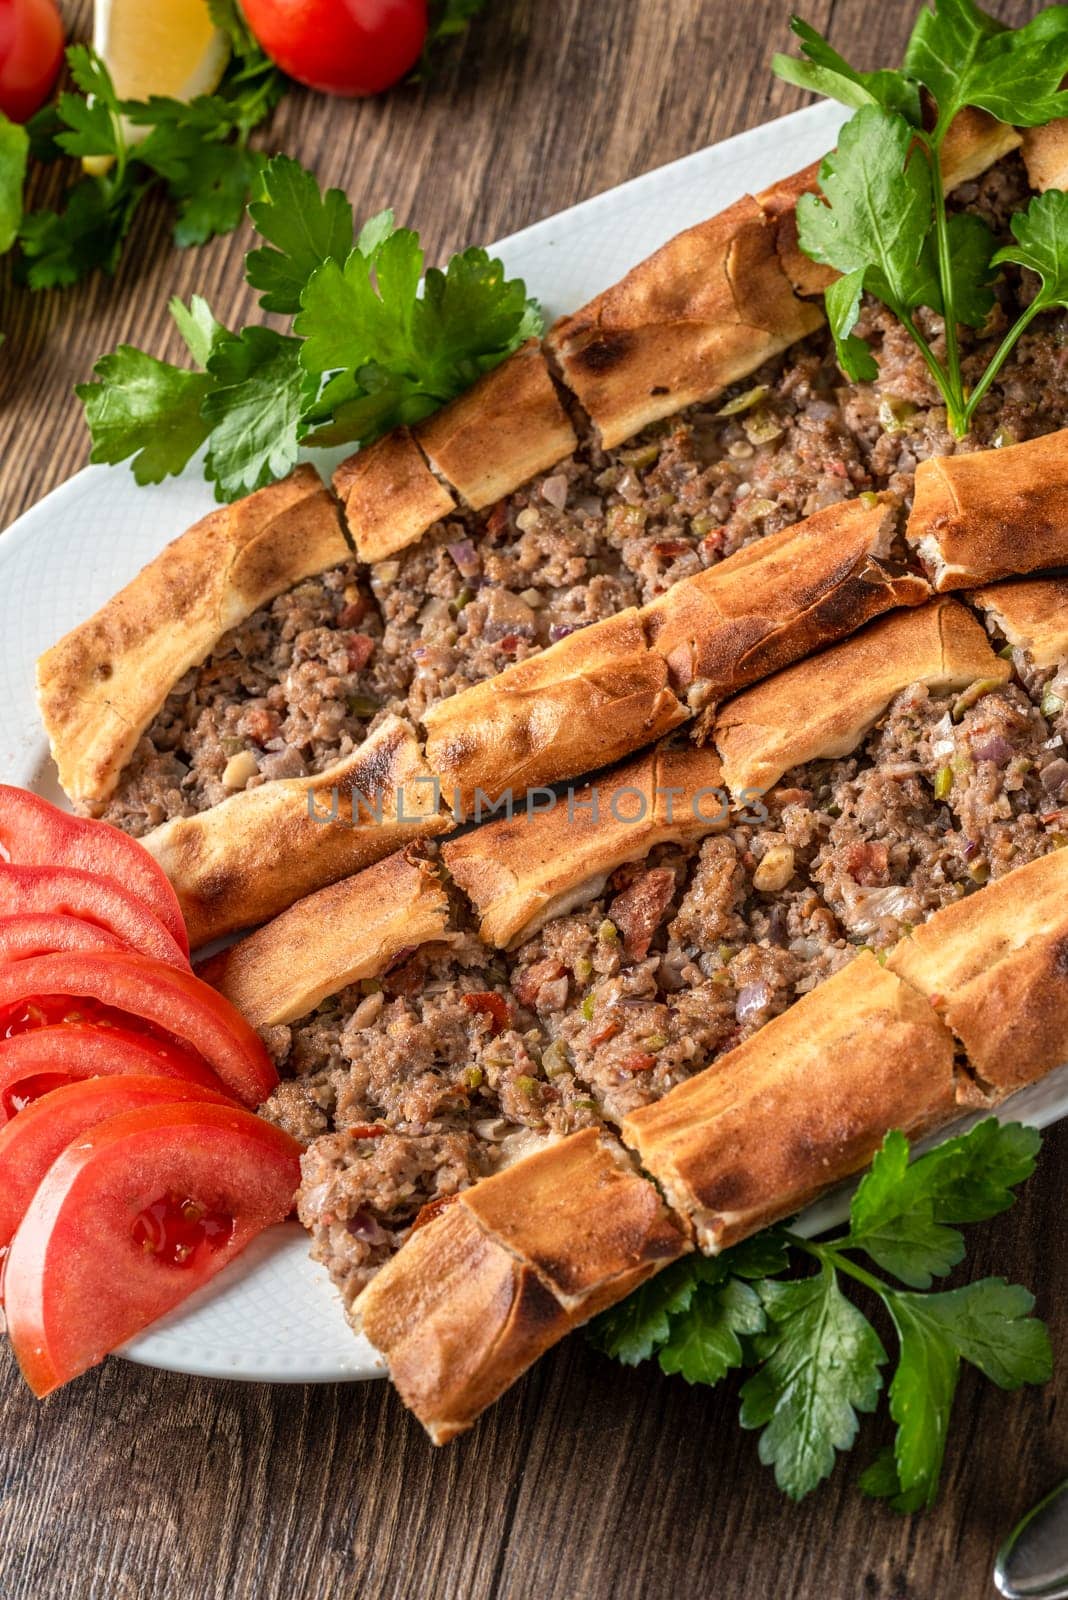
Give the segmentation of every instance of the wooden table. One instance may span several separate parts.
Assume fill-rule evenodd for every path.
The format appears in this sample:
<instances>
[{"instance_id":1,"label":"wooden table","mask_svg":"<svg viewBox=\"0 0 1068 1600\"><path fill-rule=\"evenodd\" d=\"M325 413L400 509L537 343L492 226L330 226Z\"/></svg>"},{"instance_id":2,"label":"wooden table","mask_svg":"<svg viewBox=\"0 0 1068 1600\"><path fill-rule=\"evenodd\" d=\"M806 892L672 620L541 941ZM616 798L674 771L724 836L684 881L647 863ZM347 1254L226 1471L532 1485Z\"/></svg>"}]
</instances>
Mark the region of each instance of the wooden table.
<instances>
[{"instance_id":1,"label":"wooden table","mask_svg":"<svg viewBox=\"0 0 1068 1600\"><path fill-rule=\"evenodd\" d=\"M251 1387L152 1373L115 1360L41 1406L29 1399L6 1351L0 1352L0 1600L310 1600L315 1597L585 1600L705 1596L719 1600L967 1600L992 1593L989 1574L1000 1535L1038 1495L1068 1473L1068 1442L1054 1417L1068 1390L1068 1241L1060 1186L1068 1169L1068 1129L1049 1135L1039 1172L1012 1214L973 1230L969 1274L1000 1274L1033 1286L1052 1327L1059 1372L1047 1389L1007 1396L967 1372L961 1384L940 1505L928 1516L905 1520L860 1498L851 1480L889 1435L885 1422L866 1423L854 1458L800 1508L786 1504L757 1460L755 1439L737 1428L737 1384L708 1391L600 1359L578 1335L543 1361L466 1439L436 1453L384 1383L320 1388ZM771 78L766 62L787 43L787 0L491 0L489 13L428 86L357 106L293 92L277 114L268 139L349 192L361 216L388 204L423 231L429 255L502 235L632 176L801 105L803 97ZM118 278L34 298L2 281L0 372L0 527L85 463L88 445L71 385L86 378L94 358L125 339L175 359L179 344L164 312L169 295L202 291L225 321L251 313L240 270L249 230L188 254L170 249L165 211L150 207L139 221ZM898 60L913 6L872 0L810 0L805 13L847 54L870 66ZM1001 15L1020 22L1038 7L1016 0Z\"/></svg>"}]
</instances>

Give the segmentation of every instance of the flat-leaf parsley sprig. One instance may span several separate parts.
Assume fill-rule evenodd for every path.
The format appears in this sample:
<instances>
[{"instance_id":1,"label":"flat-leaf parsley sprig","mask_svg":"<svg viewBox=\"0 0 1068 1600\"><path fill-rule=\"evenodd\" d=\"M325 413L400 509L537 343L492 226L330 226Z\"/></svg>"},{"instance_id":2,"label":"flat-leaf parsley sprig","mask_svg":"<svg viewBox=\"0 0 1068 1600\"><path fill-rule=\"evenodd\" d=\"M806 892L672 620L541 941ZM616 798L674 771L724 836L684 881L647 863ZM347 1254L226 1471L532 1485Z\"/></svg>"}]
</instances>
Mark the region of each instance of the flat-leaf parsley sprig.
<instances>
[{"instance_id":1,"label":"flat-leaf parsley sprig","mask_svg":"<svg viewBox=\"0 0 1068 1600\"><path fill-rule=\"evenodd\" d=\"M542 328L540 315L520 279L507 279L502 263L478 247L453 255L444 270L426 270L418 233L397 227L390 210L373 217L357 234L349 199L337 188L322 193L313 175L281 155L265 166L258 197L248 210L263 243L246 257L246 274L265 311L295 316L292 334L255 324L233 333L218 322L202 297L169 307L197 368L176 367L127 344L95 364L95 381L78 387L92 438L92 461L114 463L130 458L137 482L148 485L178 472L206 444L205 473L220 500L231 500L285 475L296 463L301 445L366 444L398 423L415 423L461 392Z\"/></svg>"},{"instance_id":2,"label":"flat-leaf parsley sprig","mask_svg":"<svg viewBox=\"0 0 1068 1600\"><path fill-rule=\"evenodd\" d=\"M103 60L87 46L76 43L66 52L69 69L78 93L65 92L31 121L32 154L48 162L66 156L88 161L91 171L66 192L62 210L32 210L22 218L19 233L22 274L32 289L69 286L98 268L114 272L136 211L149 192L162 187L175 207L174 240L181 246L195 245L236 228L266 156L250 147L249 137L283 95L284 79L249 34L234 0L211 0L212 16L230 39L231 59L217 91L185 101L159 96L141 102L120 99Z\"/></svg>"},{"instance_id":3,"label":"flat-leaf parsley sprig","mask_svg":"<svg viewBox=\"0 0 1068 1600\"><path fill-rule=\"evenodd\" d=\"M1068 194L1050 190L1012 220L1013 243L1001 248L980 218L948 213L943 187L942 154L950 124L964 108L978 108L1010 125L1039 126L1068 113L1068 92L1059 87L1068 72L1068 5L1050 6L1021 29L1008 29L969 0L937 0L919 14L900 69L863 73L850 66L807 22L792 20L804 59L776 56L773 69L789 82L839 100L855 111L841 132L838 148L820 166L821 195L803 196L797 207L800 245L811 258L843 274L825 293L828 316L842 370L854 380L874 380L879 370L868 346L854 332L865 290L888 307L909 332L946 404L949 424L959 437L967 433L978 405L1028 323L1042 310L1068 305ZM1038 294L1009 332L970 392L963 377L958 324L981 329L995 301L991 285L999 265L1010 262L1030 267L1042 280ZM945 360L939 359L914 316L924 306L944 317ZM933 109L933 126L924 115L923 91Z\"/></svg>"},{"instance_id":4,"label":"flat-leaf parsley sprig","mask_svg":"<svg viewBox=\"0 0 1068 1600\"><path fill-rule=\"evenodd\" d=\"M880 1302L894 1336L898 1360L887 1392L896 1438L862 1474L860 1488L906 1512L930 1505L935 1500L961 1361L969 1362L1004 1389L1045 1382L1051 1374L1051 1346L1045 1325L1030 1315L1034 1298L1026 1289L989 1277L954 1290L931 1292L932 1283L962 1261L966 1247L956 1224L985 1220L1011 1207L1014 1188L1032 1173L1041 1139L1035 1130L990 1119L911 1162L907 1137L891 1131L853 1197L848 1231L826 1240L807 1240L785 1229L772 1229L713 1258L690 1256L671 1266L591 1325L590 1336L599 1349L629 1365L656 1356L663 1371L682 1374L690 1383L717 1384L732 1368L755 1368L741 1388L741 1425L760 1430L759 1455L789 1497L801 1499L833 1470L838 1453L853 1447L860 1413L875 1411L890 1358L881 1336L844 1290L858 1284ZM807 1260L817 1269L805 1276L783 1277ZM866 1256L879 1272L856 1258Z\"/></svg>"}]
</instances>

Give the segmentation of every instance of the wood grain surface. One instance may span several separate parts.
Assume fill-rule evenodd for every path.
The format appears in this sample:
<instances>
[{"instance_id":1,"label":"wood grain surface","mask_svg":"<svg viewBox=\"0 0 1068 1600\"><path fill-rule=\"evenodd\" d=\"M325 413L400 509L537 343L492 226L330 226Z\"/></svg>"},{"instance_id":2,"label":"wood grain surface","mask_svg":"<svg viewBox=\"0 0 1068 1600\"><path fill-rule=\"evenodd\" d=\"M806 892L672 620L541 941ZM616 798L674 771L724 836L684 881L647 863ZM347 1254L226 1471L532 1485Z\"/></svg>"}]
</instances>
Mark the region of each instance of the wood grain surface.
<instances>
[{"instance_id":1,"label":"wood grain surface","mask_svg":"<svg viewBox=\"0 0 1068 1600\"><path fill-rule=\"evenodd\" d=\"M1061 1185L1068 1171L1068 1128L1048 1135L1039 1171L1012 1214L972 1231L968 1274L1000 1274L1031 1285L1052 1327L1058 1374L1046 1389L1007 1395L966 1372L960 1387L941 1500L932 1514L905 1520L860 1498L852 1479L889 1435L884 1421L866 1422L855 1455L800 1508L784 1502L737 1422L737 1384L703 1392L649 1370L627 1371L594 1354L579 1335L554 1352L463 1440L436 1453L384 1384L313 1388L243 1386L158 1374L114 1360L40 1406L22 1388L7 1350L0 1351L0 1600L318 1600L323 1597L549 1600L691 1597L731 1600L966 1600L993 1594L989 1572L1000 1536L1036 1497L1068 1473L1068 1441L1058 1411L1068 1392L1068 1242ZM423 232L431 260L455 246L499 237L620 181L799 106L805 97L770 78L767 60L787 43L788 0L491 0L487 14L428 85L357 105L292 92L263 138L347 189L360 215L389 204ZM169 295L204 292L225 321L251 310L240 276L247 229L192 253L172 250L164 208L146 207L117 278L33 298L0 278L0 527L85 463L88 443L71 390L100 354L126 339L173 358L179 345L164 313ZM862 66L897 60L915 7L893 0L808 0L804 13ZM1021 1L998 6L1005 20L1022 21L1038 7ZM66 7L73 31L85 34L88 6Z\"/></svg>"}]
</instances>

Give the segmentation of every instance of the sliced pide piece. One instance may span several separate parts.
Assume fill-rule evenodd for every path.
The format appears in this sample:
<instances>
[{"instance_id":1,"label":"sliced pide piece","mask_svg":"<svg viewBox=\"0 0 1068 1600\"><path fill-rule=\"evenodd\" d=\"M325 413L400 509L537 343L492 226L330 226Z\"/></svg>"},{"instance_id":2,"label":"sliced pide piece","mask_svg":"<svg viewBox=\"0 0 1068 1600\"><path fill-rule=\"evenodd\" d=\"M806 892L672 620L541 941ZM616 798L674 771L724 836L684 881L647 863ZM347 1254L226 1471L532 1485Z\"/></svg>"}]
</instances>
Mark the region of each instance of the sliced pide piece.
<instances>
[{"instance_id":1,"label":"sliced pide piece","mask_svg":"<svg viewBox=\"0 0 1068 1600\"><path fill-rule=\"evenodd\" d=\"M418 425L414 432L435 471L453 487L472 510L487 507L572 454L579 441L561 403L538 341L533 339L504 362L482 377L468 392Z\"/></svg>"},{"instance_id":2,"label":"sliced pide piece","mask_svg":"<svg viewBox=\"0 0 1068 1600\"><path fill-rule=\"evenodd\" d=\"M1033 1081L1068 1060L1068 850L1061 849L1008 873L971 896L940 910L896 947L887 965L924 995L962 1042L970 1061L983 1081L1002 1095Z\"/></svg>"},{"instance_id":3,"label":"sliced pide piece","mask_svg":"<svg viewBox=\"0 0 1068 1600\"><path fill-rule=\"evenodd\" d=\"M335 471L332 484L343 505L348 527L359 556L368 563L377 562L415 542L436 522L457 508L453 497L432 471L409 429L401 427L346 459Z\"/></svg>"},{"instance_id":4,"label":"sliced pide piece","mask_svg":"<svg viewBox=\"0 0 1068 1600\"><path fill-rule=\"evenodd\" d=\"M1020 444L919 462L916 472L914 501L905 533L909 543L917 550L938 592L960 589L1068 563L1068 428Z\"/></svg>"},{"instance_id":5,"label":"sliced pide piece","mask_svg":"<svg viewBox=\"0 0 1068 1600\"><path fill-rule=\"evenodd\" d=\"M610 449L652 422L713 396L824 323L819 309L795 297L776 250L777 228L752 197L745 197L722 214L681 233L577 313L559 320L546 341L563 377L598 427L602 443Z\"/></svg>"},{"instance_id":6,"label":"sliced pide piece","mask_svg":"<svg viewBox=\"0 0 1068 1600\"><path fill-rule=\"evenodd\" d=\"M1068 118L1059 118L1044 126L1022 130L1022 154L1031 186L1039 191L1068 188Z\"/></svg>"},{"instance_id":7,"label":"sliced pide piece","mask_svg":"<svg viewBox=\"0 0 1068 1600\"><path fill-rule=\"evenodd\" d=\"M967 598L980 608L1012 646L1023 651L1035 668L1042 669L1059 666L1068 661L1068 579L1042 578L989 586L972 591Z\"/></svg>"},{"instance_id":8,"label":"sliced pide piece","mask_svg":"<svg viewBox=\"0 0 1068 1600\"><path fill-rule=\"evenodd\" d=\"M73 630L42 656L37 665L38 700L62 787L74 802L97 806L110 796L126 763L177 681L209 652L220 638L267 602L304 579L346 561L350 556L334 499L312 467L304 465L278 483L209 514L174 541L90 619Z\"/></svg>"},{"instance_id":9,"label":"sliced pide piece","mask_svg":"<svg viewBox=\"0 0 1068 1600\"><path fill-rule=\"evenodd\" d=\"M437 1445L467 1429L543 1352L577 1326L626 1295L690 1247L666 1209L654 1185L641 1177L613 1138L590 1128L552 1145L467 1190L424 1226L417 1228L398 1255L382 1269L359 1298L356 1309L366 1336L386 1355L394 1385Z\"/></svg>"},{"instance_id":10,"label":"sliced pide piece","mask_svg":"<svg viewBox=\"0 0 1068 1600\"><path fill-rule=\"evenodd\" d=\"M440 778L447 805L469 812L479 794L491 802L510 794L519 798L529 787L551 784L609 764L658 739L684 720L688 714L669 686L667 665L659 654L649 648L639 611L631 608L582 629L524 661L431 707L424 715L427 759Z\"/></svg>"},{"instance_id":11,"label":"sliced pide piece","mask_svg":"<svg viewBox=\"0 0 1068 1600\"><path fill-rule=\"evenodd\" d=\"M953 1036L923 996L865 952L711 1067L623 1120L622 1136L675 1210L693 1224L700 1249L711 1255L801 1208L826 1188L865 1167L891 1128L914 1135L952 1117L961 1104L981 1100L966 1080L958 1088Z\"/></svg>"},{"instance_id":12,"label":"sliced pide piece","mask_svg":"<svg viewBox=\"0 0 1068 1600\"><path fill-rule=\"evenodd\" d=\"M411 726L391 715L350 756L310 778L272 781L245 791L197 816L175 819L147 835L142 842L161 865L177 892L193 949L225 934L261 923L308 894L377 861L410 842L442 832L449 824L438 812L435 785Z\"/></svg>"},{"instance_id":13,"label":"sliced pide piece","mask_svg":"<svg viewBox=\"0 0 1068 1600\"><path fill-rule=\"evenodd\" d=\"M888 609L919 604L931 594L927 583L916 575L895 572L890 558L894 529L893 507L873 498L864 497L830 506L796 524L745 547L707 572L682 580L641 611L652 647L668 662L672 685L696 711L848 634Z\"/></svg>"},{"instance_id":14,"label":"sliced pide piece","mask_svg":"<svg viewBox=\"0 0 1068 1600\"><path fill-rule=\"evenodd\" d=\"M400 955L424 944L448 938L449 901L439 876L431 864L407 849L301 900L253 934L215 956L200 968L200 975L227 997L257 1029L289 1023L307 1015L326 997L351 984L381 975Z\"/></svg>"},{"instance_id":15,"label":"sliced pide piece","mask_svg":"<svg viewBox=\"0 0 1068 1600\"><path fill-rule=\"evenodd\" d=\"M777 674L727 702L717 714L714 737L723 765L723 779L732 793L768 790L791 768L813 760L846 756L861 743L898 693L915 683L941 694L981 681L992 687L1007 680L1012 668L994 652L982 627L963 606L952 600L937 601L883 618L850 639Z\"/></svg>"},{"instance_id":16,"label":"sliced pide piece","mask_svg":"<svg viewBox=\"0 0 1068 1600\"><path fill-rule=\"evenodd\" d=\"M553 918L566 915L600 894L610 874L623 864L641 860L659 843L687 844L727 827L728 813L718 758L713 750L659 746L567 797L555 799L544 809L490 823L445 845L442 852L449 872L475 905L481 919L480 938L502 949L522 943Z\"/></svg>"}]
</instances>

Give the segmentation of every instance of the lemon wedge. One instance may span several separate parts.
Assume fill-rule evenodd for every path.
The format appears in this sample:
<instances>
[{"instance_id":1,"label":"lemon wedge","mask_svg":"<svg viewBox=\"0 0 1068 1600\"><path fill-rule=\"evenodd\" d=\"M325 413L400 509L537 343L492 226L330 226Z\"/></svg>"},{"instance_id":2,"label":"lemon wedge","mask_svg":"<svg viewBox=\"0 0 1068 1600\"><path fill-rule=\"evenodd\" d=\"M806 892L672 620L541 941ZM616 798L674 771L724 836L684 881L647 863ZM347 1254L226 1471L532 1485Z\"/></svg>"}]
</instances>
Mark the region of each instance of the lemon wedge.
<instances>
[{"instance_id":1,"label":"lemon wedge","mask_svg":"<svg viewBox=\"0 0 1068 1600\"><path fill-rule=\"evenodd\" d=\"M108 68L120 98L143 100L157 94L185 101L217 89L228 63L230 48L226 35L214 26L205 0L100 0L96 0L94 11L93 46ZM95 176L108 169L109 158L88 158L82 165ZM144 136L146 130L128 126L126 132L131 141Z\"/></svg>"}]
</instances>

